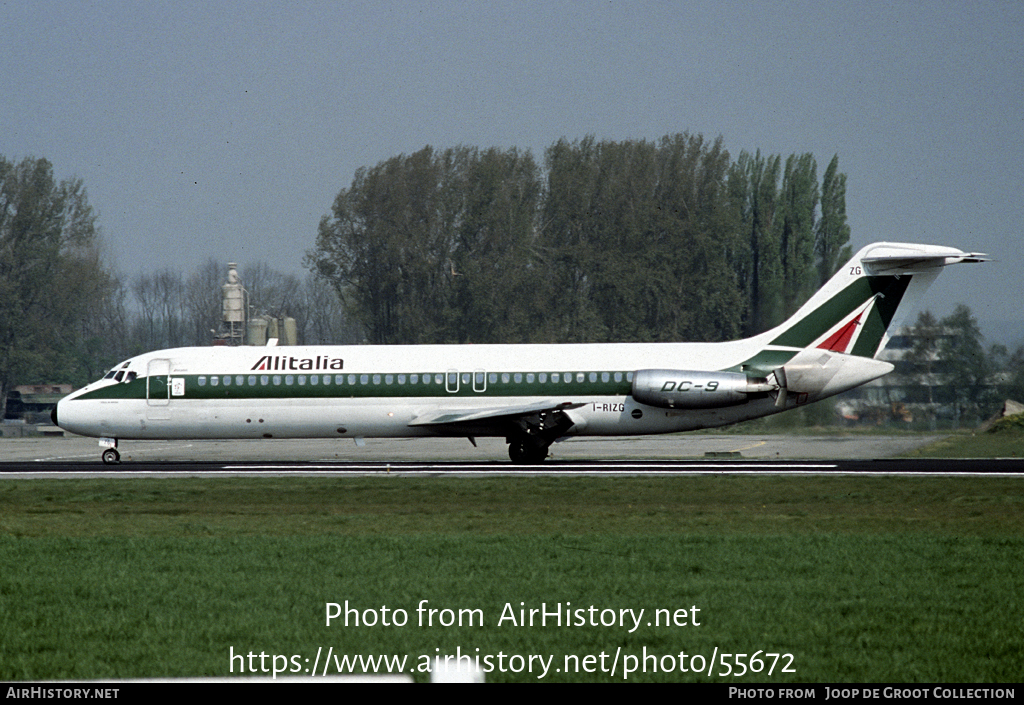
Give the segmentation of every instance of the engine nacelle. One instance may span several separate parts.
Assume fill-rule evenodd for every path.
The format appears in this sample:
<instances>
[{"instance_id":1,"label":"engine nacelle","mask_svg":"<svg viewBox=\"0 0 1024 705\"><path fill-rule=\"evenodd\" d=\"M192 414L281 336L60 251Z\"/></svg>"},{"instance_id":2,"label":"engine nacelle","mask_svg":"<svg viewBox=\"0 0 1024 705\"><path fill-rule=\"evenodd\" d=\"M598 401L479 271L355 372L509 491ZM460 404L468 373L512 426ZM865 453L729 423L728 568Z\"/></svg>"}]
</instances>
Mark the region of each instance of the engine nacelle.
<instances>
[{"instance_id":1,"label":"engine nacelle","mask_svg":"<svg viewBox=\"0 0 1024 705\"><path fill-rule=\"evenodd\" d=\"M667 408L702 409L730 406L746 402L748 393L767 390L749 380L747 376L741 373L653 369L635 371L632 384L632 396L638 402L652 406Z\"/></svg>"}]
</instances>

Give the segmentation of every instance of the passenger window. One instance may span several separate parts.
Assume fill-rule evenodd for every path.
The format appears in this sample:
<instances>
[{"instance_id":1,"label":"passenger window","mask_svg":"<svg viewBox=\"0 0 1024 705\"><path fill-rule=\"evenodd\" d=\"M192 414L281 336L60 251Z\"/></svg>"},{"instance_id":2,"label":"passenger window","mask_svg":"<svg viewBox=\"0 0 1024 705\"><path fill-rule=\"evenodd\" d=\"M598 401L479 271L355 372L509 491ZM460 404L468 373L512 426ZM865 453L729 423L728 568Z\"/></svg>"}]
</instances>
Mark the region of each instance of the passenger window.
<instances>
[{"instance_id":1,"label":"passenger window","mask_svg":"<svg viewBox=\"0 0 1024 705\"><path fill-rule=\"evenodd\" d=\"M248 379L248 385L251 386L256 386L256 376L249 376Z\"/></svg>"},{"instance_id":2,"label":"passenger window","mask_svg":"<svg viewBox=\"0 0 1024 705\"><path fill-rule=\"evenodd\" d=\"M210 381L211 386L218 386L219 384L220 378L217 376L211 376Z\"/></svg>"}]
</instances>

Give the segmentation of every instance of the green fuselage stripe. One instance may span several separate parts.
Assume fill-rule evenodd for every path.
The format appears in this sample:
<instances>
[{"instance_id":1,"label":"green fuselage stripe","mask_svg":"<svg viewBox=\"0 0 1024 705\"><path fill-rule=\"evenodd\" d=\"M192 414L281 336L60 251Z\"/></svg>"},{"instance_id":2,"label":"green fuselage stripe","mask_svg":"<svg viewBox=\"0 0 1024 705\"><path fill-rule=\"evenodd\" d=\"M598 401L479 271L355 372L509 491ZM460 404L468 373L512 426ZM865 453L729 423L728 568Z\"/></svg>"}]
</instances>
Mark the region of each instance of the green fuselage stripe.
<instances>
[{"instance_id":1,"label":"green fuselage stripe","mask_svg":"<svg viewBox=\"0 0 1024 705\"><path fill-rule=\"evenodd\" d=\"M571 394L578 396L625 396L631 393L632 372L582 373L573 372L541 373L508 373L509 381L503 382L503 373L498 373L494 382L488 373L483 383L472 373L459 373L457 386L447 377L448 373L378 373L310 374L250 372L242 375L171 375L172 380L184 380L184 393L168 396L167 376L140 377L130 382L118 383L89 392L77 398L82 400L117 399L147 399L155 400L216 399L342 398L511 397L529 397ZM596 374L596 381L591 381L590 374ZM542 373L547 381L539 382ZM520 382L515 381L516 376L522 377ZM429 383L422 382L428 376ZM602 381L606 373L608 380Z\"/></svg>"}]
</instances>

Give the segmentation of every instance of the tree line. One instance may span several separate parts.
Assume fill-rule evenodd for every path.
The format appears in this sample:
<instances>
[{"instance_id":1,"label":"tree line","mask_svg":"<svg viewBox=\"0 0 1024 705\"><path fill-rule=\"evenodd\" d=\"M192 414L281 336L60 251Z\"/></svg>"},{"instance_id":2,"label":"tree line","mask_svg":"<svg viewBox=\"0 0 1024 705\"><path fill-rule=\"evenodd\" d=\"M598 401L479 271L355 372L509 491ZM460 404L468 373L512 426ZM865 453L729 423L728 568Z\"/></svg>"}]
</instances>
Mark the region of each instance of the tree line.
<instances>
[{"instance_id":1,"label":"tree line","mask_svg":"<svg viewBox=\"0 0 1024 705\"><path fill-rule=\"evenodd\" d=\"M0 419L4 413L8 391L16 384L71 383L77 387L96 379L116 363L131 356L156 349L192 345L210 345L222 322L221 286L227 277L226 263L209 260L190 273L167 269L128 278L114 271L103 261L96 217L81 179L57 180L47 159L26 158L16 163L0 156ZM260 263L240 270L252 306L251 313L295 317L300 343L360 342L361 334L347 323L336 295L323 281L308 274L303 280Z\"/></svg>"},{"instance_id":2,"label":"tree line","mask_svg":"<svg viewBox=\"0 0 1024 705\"><path fill-rule=\"evenodd\" d=\"M128 280L114 274L111 294L101 302L105 330L111 334L110 355L118 360L152 350L186 346L209 346L221 331L223 313L221 288L227 277L227 263L210 258L191 272L167 269L151 273L141 273ZM359 341L358 332L346 324L340 303L334 293L320 281L309 275L302 279L276 270L265 263L237 268L246 291L249 317L266 315L277 318L290 317L297 319L298 344L325 344Z\"/></svg>"},{"instance_id":3,"label":"tree line","mask_svg":"<svg viewBox=\"0 0 1024 705\"><path fill-rule=\"evenodd\" d=\"M931 426L935 428L937 420L956 426L976 426L1000 409L1004 399L1024 400L1024 344L1012 352L1002 344L986 346L977 320L968 306L959 303L951 314L940 319L927 310L920 312L914 324L908 327L902 355L897 362L892 382L896 384L903 382L905 390L897 401L917 406L923 409Z\"/></svg>"},{"instance_id":4,"label":"tree line","mask_svg":"<svg viewBox=\"0 0 1024 705\"><path fill-rule=\"evenodd\" d=\"M88 203L84 184L78 179L55 181L51 164L45 160L26 159L17 164L0 157L0 405L6 406L7 392L14 383L30 380L39 370L63 371L79 356L82 339L95 325L91 304L107 294L110 284L100 258L96 240L96 216Z\"/></svg>"},{"instance_id":5,"label":"tree line","mask_svg":"<svg viewBox=\"0 0 1024 705\"><path fill-rule=\"evenodd\" d=\"M734 161L718 139L710 142L698 135L676 134L653 141L560 140L546 150L543 168L528 151L460 146L438 151L430 147L359 169L349 187L339 191L330 214L321 220L315 247L307 252L306 265L335 290L373 343L437 343L719 340L751 335L784 320L851 255L845 207L846 178L833 157L820 180L812 154L762 156L744 152Z\"/></svg>"}]
</instances>

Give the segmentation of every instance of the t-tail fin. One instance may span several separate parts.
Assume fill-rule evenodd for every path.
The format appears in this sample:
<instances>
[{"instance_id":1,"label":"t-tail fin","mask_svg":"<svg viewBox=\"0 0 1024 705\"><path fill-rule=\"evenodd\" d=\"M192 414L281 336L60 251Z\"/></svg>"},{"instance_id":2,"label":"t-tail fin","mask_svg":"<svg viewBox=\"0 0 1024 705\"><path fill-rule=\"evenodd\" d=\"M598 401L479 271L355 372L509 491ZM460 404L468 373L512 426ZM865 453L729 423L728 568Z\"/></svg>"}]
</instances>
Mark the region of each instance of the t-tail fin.
<instances>
[{"instance_id":1,"label":"t-tail fin","mask_svg":"<svg viewBox=\"0 0 1024 705\"><path fill-rule=\"evenodd\" d=\"M751 368L763 367L774 362L768 382L777 389L776 406L781 411L790 403L803 404L837 394L892 372L893 364L875 358L945 265L985 261L985 255L939 246L896 243L875 243L862 249L787 321L757 338L764 346L758 356L748 362Z\"/></svg>"},{"instance_id":2,"label":"t-tail fin","mask_svg":"<svg viewBox=\"0 0 1024 705\"><path fill-rule=\"evenodd\" d=\"M941 246L883 242L865 246L788 320L763 335L769 346L778 349L815 349L873 359L888 341L892 332L904 319L945 266L962 262L980 262L988 259L984 255Z\"/></svg>"}]
</instances>

